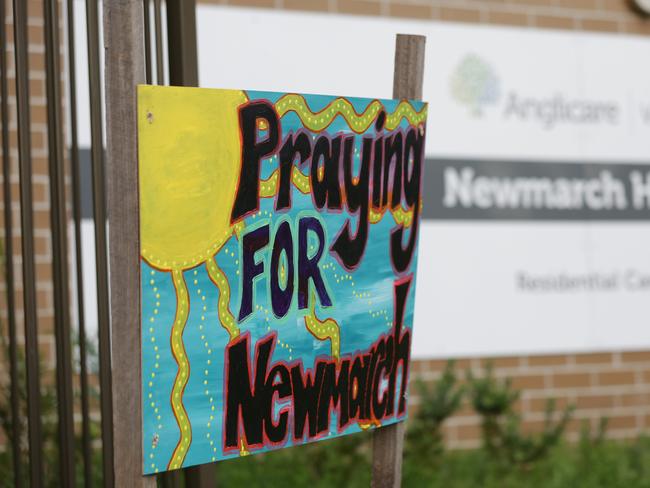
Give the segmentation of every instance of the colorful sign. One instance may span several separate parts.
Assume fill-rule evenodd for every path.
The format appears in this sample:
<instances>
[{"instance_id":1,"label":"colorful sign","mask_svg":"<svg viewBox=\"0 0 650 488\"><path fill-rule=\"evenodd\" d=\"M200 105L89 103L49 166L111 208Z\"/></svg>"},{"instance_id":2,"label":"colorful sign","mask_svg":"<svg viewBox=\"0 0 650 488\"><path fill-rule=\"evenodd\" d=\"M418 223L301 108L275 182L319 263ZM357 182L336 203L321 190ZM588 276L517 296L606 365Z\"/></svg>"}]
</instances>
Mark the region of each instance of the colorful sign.
<instances>
[{"instance_id":1,"label":"colorful sign","mask_svg":"<svg viewBox=\"0 0 650 488\"><path fill-rule=\"evenodd\" d=\"M143 470L150 474L351 433L404 420L412 330L427 107L423 102L190 88L139 86L138 97L142 329Z\"/></svg>"}]
</instances>

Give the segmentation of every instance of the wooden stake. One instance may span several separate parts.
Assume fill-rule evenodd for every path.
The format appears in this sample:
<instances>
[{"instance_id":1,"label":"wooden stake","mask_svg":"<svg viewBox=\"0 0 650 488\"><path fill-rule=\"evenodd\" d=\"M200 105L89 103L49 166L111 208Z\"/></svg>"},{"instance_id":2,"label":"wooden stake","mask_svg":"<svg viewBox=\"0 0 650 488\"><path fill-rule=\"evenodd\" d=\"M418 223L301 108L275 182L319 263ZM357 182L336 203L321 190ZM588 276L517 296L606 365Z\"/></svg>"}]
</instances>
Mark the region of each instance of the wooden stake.
<instances>
[{"instance_id":1,"label":"wooden stake","mask_svg":"<svg viewBox=\"0 0 650 488\"><path fill-rule=\"evenodd\" d=\"M145 81L143 2L131 0L103 0L105 57L107 152L107 194L109 234L111 336L112 358L114 456L115 487L152 488L157 484L154 476L143 477L142 438L140 290L140 261L137 146L137 110L136 87Z\"/></svg>"},{"instance_id":2,"label":"wooden stake","mask_svg":"<svg viewBox=\"0 0 650 488\"><path fill-rule=\"evenodd\" d=\"M404 440L405 426L404 421L376 429L373 433L373 449L372 488L397 488L401 486L402 453ZM397 34L396 41L393 98L418 100L422 98L425 44L425 36L420 36Z\"/></svg>"},{"instance_id":3,"label":"wooden stake","mask_svg":"<svg viewBox=\"0 0 650 488\"><path fill-rule=\"evenodd\" d=\"M422 93L424 66L425 44L426 36L398 34L396 38L395 64L394 71L393 98L398 99L422 100Z\"/></svg>"}]
</instances>

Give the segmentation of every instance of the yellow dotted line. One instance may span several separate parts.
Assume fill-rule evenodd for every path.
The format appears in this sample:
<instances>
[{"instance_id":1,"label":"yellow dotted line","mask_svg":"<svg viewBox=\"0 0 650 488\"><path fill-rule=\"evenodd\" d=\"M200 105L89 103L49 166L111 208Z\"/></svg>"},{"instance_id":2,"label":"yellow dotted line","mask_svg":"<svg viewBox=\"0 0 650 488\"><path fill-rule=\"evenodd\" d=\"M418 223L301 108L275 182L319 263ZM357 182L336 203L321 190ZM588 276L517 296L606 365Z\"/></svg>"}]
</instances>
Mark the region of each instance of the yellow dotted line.
<instances>
[{"instance_id":1,"label":"yellow dotted line","mask_svg":"<svg viewBox=\"0 0 650 488\"><path fill-rule=\"evenodd\" d=\"M230 341L239 336L240 332L239 328L229 308L230 298L230 288L226 276L218 266L215 258L211 258L206 264L208 275L213 283L216 285L219 290L218 311L221 326L228 332Z\"/></svg>"},{"instance_id":2,"label":"yellow dotted line","mask_svg":"<svg viewBox=\"0 0 650 488\"><path fill-rule=\"evenodd\" d=\"M310 314L305 316L304 319L306 328L319 340L330 340L331 344L331 354L337 361L340 357L340 326L334 319L330 318L323 320L318 319L315 313L315 297L313 293L312 294Z\"/></svg>"},{"instance_id":3,"label":"yellow dotted line","mask_svg":"<svg viewBox=\"0 0 650 488\"><path fill-rule=\"evenodd\" d=\"M312 112L303 96L295 94L286 94L276 102L275 107L280 117L291 111L295 112L300 118L303 125L313 131L319 132L327 128L338 115L342 116L352 130L358 133L364 132L369 128L383 108L383 104L378 100L373 100L361 114L357 113L351 103L346 98L338 98L334 100L326 107L318 112ZM387 130L394 130L404 118L413 126L423 124L426 120L428 107L424 106L418 113L408 100L401 100L394 112L387 114L385 125Z\"/></svg>"},{"instance_id":4,"label":"yellow dotted line","mask_svg":"<svg viewBox=\"0 0 650 488\"><path fill-rule=\"evenodd\" d=\"M199 329L201 333L200 338L207 352L208 356L211 356L212 350L209 343L206 339L205 330L205 312L207 312L207 306L205 303L205 295L201 289L197 289L197 294L200 298L203 304L200 319ZM208 421L206 424L207 429L210 429L214 420L214 411L215 413L214 399L210 394L208 387L208 381L209 371L206 366L204 372L204 377L203 384L205 388L205 395L208 397L210 405L210 412ZM217 449L214 445L214 441L211 437L211 433L206 431L206 437L212 450L216 455ZM211 363L211 358L208 358L206 363L209 367ZM198 279L194 279L194 284L198 285ZM198 270L194 270L194 276L198 274ZM217 460L213 455L212 460Z\"/></svg>"},{"instance_id":5,"label":"yellow dotted line","mask_svg":"<svg viewBox=\"0 0 650 488\"><path fill-rule=\"evenodd\" d=\"M182 272L174 269L172 276L177 298L177 309L175 321L172 327L171 344L172 353L178 365L178 370L172 390L171 404L180 432L180 438L168 465L168 469L177 469L181 467L190 445L192 437L191 426L182 401L183 392L189 379L189 371L190 367L185 350L182 337L189 313L189 303L187 287Z\"/></svg>"},{"instance_id":6,"label":"yellow dotted line","mask_svg":"<svg viewBox=\"0 0 650 488\"><path fill-rule=\"evenodd\" d=\"M160 303L160 294L158 293L158 289L153 278L151 278L149 283L152 287L154 295L156 300L152 315L149 319L150 324L149 331L155 354L155 358L154 369L158 370L160 355L156 344L154 324L159 311ZM155 371L151 373L151 378L148 383L149 392L147 397L154 415L160 423L161 418L158 407L153 398L153 394L151 390L153 389L153 380L156 375ZM152 440L152 450L154 450L158 447L159 433L154 431L154 437ZM151 462L151 467L156 473L160 471L155 462ZM149 456L152 461L155 457L152 451ZM155 277L155 271L151 270L150 275ZM162 429L162 425L158 424L158 430Z\"/></svg>"}]
</instances>

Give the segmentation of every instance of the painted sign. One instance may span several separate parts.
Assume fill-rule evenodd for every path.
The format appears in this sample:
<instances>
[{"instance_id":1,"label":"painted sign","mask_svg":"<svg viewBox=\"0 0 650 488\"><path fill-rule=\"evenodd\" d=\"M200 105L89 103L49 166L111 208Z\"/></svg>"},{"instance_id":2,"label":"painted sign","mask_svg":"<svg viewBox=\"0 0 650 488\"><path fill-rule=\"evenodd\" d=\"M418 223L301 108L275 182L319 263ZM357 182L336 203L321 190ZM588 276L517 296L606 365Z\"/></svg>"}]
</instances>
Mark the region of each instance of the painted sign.
<instances>
[{"instance_id":1,"label":"painted sign","mask_svg":"<svg viewBox=\"0 0 650 488\"><path fill-rule=\"evenodd\" d=\"M139 86L138 91L142 328L143 468L147 474L343 435L405 419L406 395L413 317L427 104L420 102L193 88Z\"/></svg>"}]
</instances>

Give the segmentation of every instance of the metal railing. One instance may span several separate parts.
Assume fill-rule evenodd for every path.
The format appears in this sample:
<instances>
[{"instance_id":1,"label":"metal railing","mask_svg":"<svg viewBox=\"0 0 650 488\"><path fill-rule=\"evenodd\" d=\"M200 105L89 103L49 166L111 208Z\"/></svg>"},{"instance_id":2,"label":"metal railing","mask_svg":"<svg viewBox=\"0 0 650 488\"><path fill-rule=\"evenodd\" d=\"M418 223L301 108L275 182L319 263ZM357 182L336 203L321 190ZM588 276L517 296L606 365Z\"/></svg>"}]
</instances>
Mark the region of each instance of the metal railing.
<instances>
[{"instance_id":1,"label":"metal railing","mask_svg":"<svg viewBox=\"0 0 650 488\"><path fill-rule=\"evenodd\" d=\"M41 0L40 12L32 11L36 2L0 0L0 109L2 146L3 236L5 292L2 335L6 340L8 419L4 424L7 452L11 452L11 470L14 486L94 486L99 478L106 487L114 487L109 288L102 72L101 68L103 43L99 24L101 3L96 0ZM38 346L49 332L42 330L36 264L35 231L43 232L34 218L34 125L31 117L35 97L30 94L30 44L34 29L41 29L46 112L47 184L49 191L49 231L51 239L51 278L55 371L48 371ZM166 59L169 83L177 85L198 85L194 0L143 0L146 81L164 84ZM94 400L89 359L88 298L84 293L84 265L82 239L82 192L86 192L80 168L79 126L89 123L96 286L97 325L99 405ZM185 475L169 475L160 477L162 486L180 486L184 477L188 486L214 486L213 467L190 469ZM55 415L45 408L42 398L48 372L55 378ZM74 56L84 40L88 58L87 76L79 80ZM90 117L80 121L78 93L82 82L88 85ZM55 460L44 449L49 431L43 427L55 417ZM85 39L75 39L75 13L85 7ZM19 225L15 225L12 207L20 208ZM101 420L101 436L94 433L98 415ZM17 275L17 262L22 268L22 290ZM12 170L14 161L18 168L17 176ZM101 450L101 463L94 462ZM42 22L30 21L36 15ZM20 238L20 250L14 245ZM24 342L19 329L23 325Z\"/></svg>"}]
</instances>

